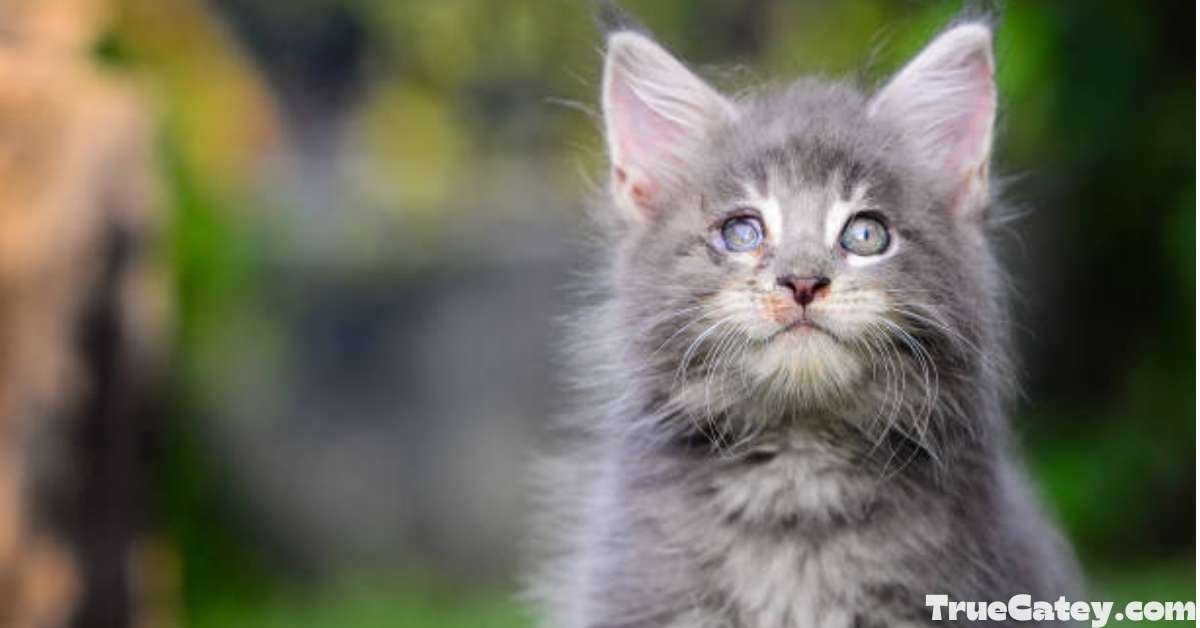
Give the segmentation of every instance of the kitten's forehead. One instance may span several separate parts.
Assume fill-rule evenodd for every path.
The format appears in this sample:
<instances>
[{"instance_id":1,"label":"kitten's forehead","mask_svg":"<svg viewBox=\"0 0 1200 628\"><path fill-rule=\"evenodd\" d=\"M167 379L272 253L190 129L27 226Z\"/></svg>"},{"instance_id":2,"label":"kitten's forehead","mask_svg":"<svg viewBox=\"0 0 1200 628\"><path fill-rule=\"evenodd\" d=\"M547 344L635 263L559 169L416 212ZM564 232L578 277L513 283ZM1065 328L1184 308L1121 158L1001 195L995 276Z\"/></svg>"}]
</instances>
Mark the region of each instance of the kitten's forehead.
<instances>
[{"instance_id":1,"label":"kitten's forehead","mask_svg":"<svg viewBox=\"0 0 1200 628\"><path fill-rule=\"evenodd\" d=\"M713 190L711 212L726 212L741 204L754 206L763 213L770 230L832 245L843 223L854 213L874 208L898 209L901 204L899 182L904 176L887 148L892 140L887 129L880 128L868 118L863 97L852 89L838 86L802 84L780 92L763 94L742 103L742 114L719 142L713 157L721 162L716 174L708 180Z\"/></svg>"},{"instance_id":2,"label":"kitten's forehead","mask_svg":"<svg viewBox=\"0 0 1200 628\"><path fill-rule=\"evenodd\" d=\"M873 172L886 169L886 163L894 152L887 150L894 140L891 130L881 126L868 115L865 96L848 86L815 83L805 81L782 90L768 91L746 99L739 104L739 116L717 144L717 156L724 161L725 171L734 178L753 181L761 190L768 180L785 183L794 189L824 185L834 178L842 184L841 197L849 198L854 188ZM740 181L730 189L740 189Z\"/></svg>"},{"instance_id":3,"label":"kitten's forehead","mask_svg":"<svg viewBox=\"0 0 1200 628\"><path fill-rule=\"evenodd\" d=\"M728 169L718 178L712 211L720 213L741 205L760 208L767 206L796 217L807 217L813 220L820 219L825 213L848 208L862 209L870 199L879 196L875 189L887 187L880 184L877 171L850 160L826 160L819 169L813 163L798 168L798 161L807 158L803 150L789 151L789 145L765 151L757 158L740 167Z\"/></svg>"},{"instance_id":4,"label":"kitten's forehead","mask_svg":"<svg viewBox=\"0 0 1200 628\"><path fill-rule=\"evenodd\" d=\"M794 150L790 143L769 148L742 162L730 164L711 180L714 188L713 198L726 205L745 201L749 203L768 198L779 201L802 200L827 203L840 199L846 200L854 196L856 189L870 184L866 177L868 170L851 162L829 162L819 170L801 161L806 157L801 150Z\"/></svg>"}]
</instances>

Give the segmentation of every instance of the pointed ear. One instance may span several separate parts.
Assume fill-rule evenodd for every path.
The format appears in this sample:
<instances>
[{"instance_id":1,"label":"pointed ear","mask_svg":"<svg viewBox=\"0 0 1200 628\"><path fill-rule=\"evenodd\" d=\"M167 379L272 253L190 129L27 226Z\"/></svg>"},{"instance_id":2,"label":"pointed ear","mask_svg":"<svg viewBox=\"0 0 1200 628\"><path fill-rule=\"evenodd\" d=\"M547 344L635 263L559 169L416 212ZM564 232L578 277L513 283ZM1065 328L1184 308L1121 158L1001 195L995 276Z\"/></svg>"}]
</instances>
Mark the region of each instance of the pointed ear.
<instances>
[{"instance_id":1,"label":"pointed ear","mask_svg":"<svg viewBox=\"0 0 1200 628\"><path fill-rule=\"evenodd\" d=\"M918 158L941 177L956 209L963 214L980 211L986 205L988 174L996 100L991 30L982 23L966 23L948 30L933 41L877 94L869 106L869 115L885 118L895 124L917 152Z\"/></svg>"},{"instance_id":2,"label":"pointed ear","mask_svg":"<svg viewBox=\"0 0 1200 628\"><path fill-rule=\"evenodd\" d=\"M622 209L638 218L662 208L669 197L689 185L689 167L700 154L711 131L735 116L733 105L692 73L680 62L647 37L628 30L609 35L603 84L602 102L611 167L611 185L615 201Z\"/></svg>"}]
</instances>

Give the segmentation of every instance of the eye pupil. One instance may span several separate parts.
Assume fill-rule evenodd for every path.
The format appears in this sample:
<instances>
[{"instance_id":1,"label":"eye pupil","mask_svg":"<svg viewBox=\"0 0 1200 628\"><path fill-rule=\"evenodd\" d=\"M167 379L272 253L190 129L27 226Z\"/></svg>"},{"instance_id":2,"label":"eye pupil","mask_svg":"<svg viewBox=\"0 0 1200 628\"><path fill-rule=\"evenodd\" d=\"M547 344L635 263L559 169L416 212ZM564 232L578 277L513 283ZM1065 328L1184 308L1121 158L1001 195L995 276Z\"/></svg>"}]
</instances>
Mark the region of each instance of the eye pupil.
<instances>
[{"instance_id":1,"label":"eye pupil","mask_svg":"<svg viewBox=\"0 0 1200 628\"><path fill-rule=\"evenodd\" d=\"M890 240L889 232L881 221L869 216L858 216L851 219L844 230L841 245L847 251L855 255L864 256L878 255L887 250Z\"/></svg>"},{"instance_id":2,"label":"eye pupil","mask_svg":"<svg viewBox=\"0 0 1200 628\"><path fill-rule=\"evenodd\" d=\"M750 251L758 247L762 240L762 229L761 224L757 219L748 217L738 217L726 221L722 228L722 236L726 249L735 252L743 252Z\"/></svg>"}]
</instances>

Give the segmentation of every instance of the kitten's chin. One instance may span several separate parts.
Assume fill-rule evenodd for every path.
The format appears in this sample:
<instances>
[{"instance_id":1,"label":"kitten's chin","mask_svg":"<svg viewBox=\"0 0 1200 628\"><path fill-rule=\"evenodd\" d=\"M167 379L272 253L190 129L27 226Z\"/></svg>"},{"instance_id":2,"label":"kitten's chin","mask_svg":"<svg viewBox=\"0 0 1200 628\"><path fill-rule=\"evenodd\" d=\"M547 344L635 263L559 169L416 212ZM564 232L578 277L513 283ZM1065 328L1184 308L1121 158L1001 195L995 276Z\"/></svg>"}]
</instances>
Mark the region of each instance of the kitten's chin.
<instances>
[{"instance_id":1,"label":"kitten's chin","mask_svg":"<svg viewBox=\"0 0 1200 628\"><path fill-rule=\"evenodd\" d=\"M762 347L760 352L747 360L746 370L762 387L786 399L808 405L818 405L830 402L850 392L862 377L865 368L861 356L831 335L818 329L802 328L783 333Z\"/></svg>"}]
</instances>

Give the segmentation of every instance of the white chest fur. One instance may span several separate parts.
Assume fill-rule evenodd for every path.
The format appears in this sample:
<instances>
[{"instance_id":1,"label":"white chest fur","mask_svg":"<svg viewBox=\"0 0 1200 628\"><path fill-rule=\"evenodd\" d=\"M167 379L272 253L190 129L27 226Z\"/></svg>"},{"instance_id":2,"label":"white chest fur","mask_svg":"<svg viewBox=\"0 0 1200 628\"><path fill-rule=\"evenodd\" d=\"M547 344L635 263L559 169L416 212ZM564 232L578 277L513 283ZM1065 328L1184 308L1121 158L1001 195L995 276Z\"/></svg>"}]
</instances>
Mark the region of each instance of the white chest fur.
<instances>
[{"instance_id":1,"label":"white chest fur","mask_svg":"<svg viewBox=\"0 0 1200 628\"><path fill-rule=\"evenodd\" d=\"M716 567L714 587L721 591L741 625L756 628L778 628L844 626L852 624L854 594L849 584L860 580L853 571L861 568L854 536L830 534L850 512L860 510L876 489L876 483L848 470L847 463L825 449L789 444L776 451L774 457L760 464L730 468L713 479L712 519L721 531L711 537L724 541L712 547L710 559Z\"/></svg>"},{"instance_id":2,"label":"white chest fur","mask_svg":"<svg viewBox=\"0 0 1200 628\"><path fill-rule=\"evenodd\" d=\"M848 580L840 571L845 565L830 548L817 548L801 542L758 537L750 539L744 538L730 546L720 567L718 585L726 594L740 625L756 628L794 628L800 626L848 626L850 617L839 584Z\"/></svg>"}]
</instances>

